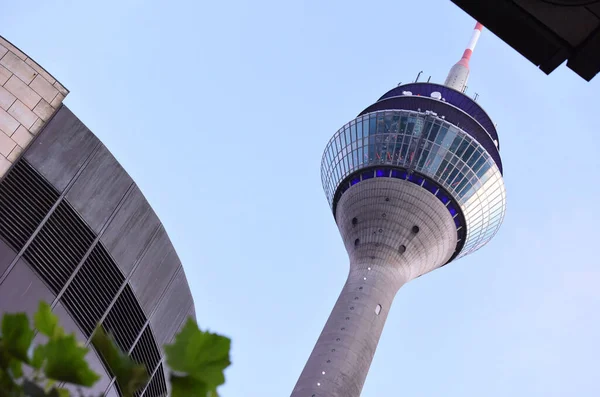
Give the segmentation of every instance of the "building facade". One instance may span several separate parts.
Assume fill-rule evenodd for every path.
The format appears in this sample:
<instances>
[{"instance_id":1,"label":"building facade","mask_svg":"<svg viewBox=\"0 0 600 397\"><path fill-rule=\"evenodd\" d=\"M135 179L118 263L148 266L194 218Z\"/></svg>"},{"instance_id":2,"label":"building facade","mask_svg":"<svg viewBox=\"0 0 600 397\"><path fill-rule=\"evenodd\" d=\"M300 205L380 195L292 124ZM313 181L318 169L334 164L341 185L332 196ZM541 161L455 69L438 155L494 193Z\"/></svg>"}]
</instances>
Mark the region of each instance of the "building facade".
<instances>
[{"instance_id":1,"label":"building facade","mask_svg":"<svg viewBox=\"0 0 600 397\"><path fill-rule=\"evenodd\" d=\"M87 344L96 325L100 324L113 335L118 345L136 361L145 365L151 380L145 389L139 391L138 396L155 397L168 395L167 374L162 345L170 342L189 316L195 317L194 304L182 265L162 224L132 179L95 135L62 103L68 92L61 84L30 58L9 42L0 37L0 313L25 312L31 316L41 300L50 303L67 331L74 332L81 342ZM121 396L115 380L91 345L87 361L102 378L88 393Z\"/></svg>"},{"instance_id":2,"label":"building facade","mask_svg":"<svg viewBox=\"0 0 600 397\"><path fill-rule=\"evenodd\" d=\"M415 82L393 88L335 133L327 145L322 159L321 170L323 188L350 258L350 270L344 287L292 393L292 397L355 397L360 395L391 305L400 287L409 281L477 250L491 240L501 225L505 211L505 196L498 136L494 123L478 103L463 93L468 79L468 62L483 26L477 24L472 39L459 62L453 66L445 84Z\"/></svg>"}]
</instances>

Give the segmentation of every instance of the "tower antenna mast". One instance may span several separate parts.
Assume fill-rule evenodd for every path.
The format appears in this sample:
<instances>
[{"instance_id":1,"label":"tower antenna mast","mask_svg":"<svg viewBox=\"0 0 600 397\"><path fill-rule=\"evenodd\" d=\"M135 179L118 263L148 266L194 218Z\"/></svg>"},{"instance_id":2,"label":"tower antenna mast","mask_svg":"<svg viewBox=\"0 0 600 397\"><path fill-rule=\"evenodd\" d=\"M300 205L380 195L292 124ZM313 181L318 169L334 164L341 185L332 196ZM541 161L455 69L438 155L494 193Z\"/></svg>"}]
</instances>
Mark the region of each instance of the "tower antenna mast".
<instances>
[{"instance_id":1,"label":"tower antenna mast","mask_svg":"<svg viewBox=\"0 0 600 397\"><path fill-rule=\"evenodd\" d=\"M483 29L483 25L481 23L477 22L468 45L463 54L461 59L452 67L445 81L444 85L464 93L469 75L469 61L475 48L475 47Z\"/></svg>"}]
</instances>

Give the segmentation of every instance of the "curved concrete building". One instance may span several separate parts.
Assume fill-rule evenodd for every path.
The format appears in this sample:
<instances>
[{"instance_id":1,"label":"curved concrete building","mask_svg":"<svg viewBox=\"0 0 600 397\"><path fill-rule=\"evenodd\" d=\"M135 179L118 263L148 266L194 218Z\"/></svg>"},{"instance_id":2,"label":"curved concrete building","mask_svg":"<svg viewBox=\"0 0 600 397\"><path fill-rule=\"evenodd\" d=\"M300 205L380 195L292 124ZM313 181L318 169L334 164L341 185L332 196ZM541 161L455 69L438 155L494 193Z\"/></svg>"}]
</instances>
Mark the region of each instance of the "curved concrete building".
<instances>
[{"instance_id":1,"label":"curved concrete building","mask_svg":"<svg viewBox=\"0 0 600 397\"><path fill-rule=\"evenodd\" d=\"M468 61L483 26L477 23L472 40L459 63L452 68L445 85L415 82L393 88L335 133L326 147L321 164L322 185L350 259L350 270L344 287L292 393L292 397L356 397L360 395L380 337L394 298L400 287L411 280L475 251L490 241L501 225L505 211L505 194L497 131L489 116L477 103L463 93L468 75Z\"/></svg>"},{"instance_id":2,"label":"curved concrete building","mask_svg":"<svg viewBox=\"0 0 600 397\"><path fill-rule=\"evenodd\" d=\"M152 381L136 395L150 397L168 396L163 345L170 342L188 317L195 317L194 305L183 268L163 226L135 183L102 143L62 102L68 91L48 73L21 51L0 37L0 313L19 312L34 313L41 299L50 303L67 331L74 332L83 343L89 343L91 334L98 322L113 335L121 348L146 367ZM88 357L91 367L103 377L89 392L115 397L121 395L112 375L92 347Z\"/></svg>"}]
</instances>

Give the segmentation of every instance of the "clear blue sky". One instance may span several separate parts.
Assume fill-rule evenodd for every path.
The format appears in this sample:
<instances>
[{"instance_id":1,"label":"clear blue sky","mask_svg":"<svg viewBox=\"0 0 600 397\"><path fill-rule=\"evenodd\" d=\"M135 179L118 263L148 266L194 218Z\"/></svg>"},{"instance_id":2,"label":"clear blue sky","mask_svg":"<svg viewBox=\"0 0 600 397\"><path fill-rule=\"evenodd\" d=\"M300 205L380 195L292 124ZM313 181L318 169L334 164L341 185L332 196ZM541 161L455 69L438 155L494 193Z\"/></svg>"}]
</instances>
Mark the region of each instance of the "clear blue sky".
<instances>
[{"instance_id":1,"label":"clear blue sky","mask_svg":"<svg viewBox=\"0 0 600 397\"><path fill-rule=\"evenodd\" d=\"M64 1L2 1L0 16L0 33L53 73L71 92L65 103L97 134L135 179L165 225L185 267L194 296L199 324L232 337L232 366L227 372L227 384L220 389L223 396L276 397L289 395L344 282L348 265L346 254L320 185L319 162L326 143L334 132L398 82L413 80L419 71L441 83L469 40L475 22L448 0L398 1L187 1L153 2L121 0L92 2ZM598 123L600 76L588 84L564 65L548 77L492 34L485 30L471 61L470 90L498 124L508 197L507 219L496 238L481 251L407 284L397 295L362 395L366 397L393 396L544 396L599 396L600 268L598 249L600 148Z\"/></svg>"}]
</instances>

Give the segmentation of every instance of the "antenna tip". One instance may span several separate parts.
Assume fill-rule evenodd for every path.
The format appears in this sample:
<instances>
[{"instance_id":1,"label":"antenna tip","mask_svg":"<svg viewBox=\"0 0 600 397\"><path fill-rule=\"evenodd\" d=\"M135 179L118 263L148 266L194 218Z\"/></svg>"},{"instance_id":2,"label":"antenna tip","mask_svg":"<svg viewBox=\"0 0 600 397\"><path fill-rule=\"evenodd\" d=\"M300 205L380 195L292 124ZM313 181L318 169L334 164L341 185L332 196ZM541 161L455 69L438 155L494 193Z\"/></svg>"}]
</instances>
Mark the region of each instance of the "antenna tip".
<instances>
[{"instance_id":1,"label":"antenna tip","mask_svg":"<svg viewBox=\"0 0 600 397\"><path fill-rule=\"evenodd\" d=\"M480 31L480 32L482 31L484 27L483 26L480 22L477 22L475 28L475 29Z\"/></svg>"}]
</instances>

